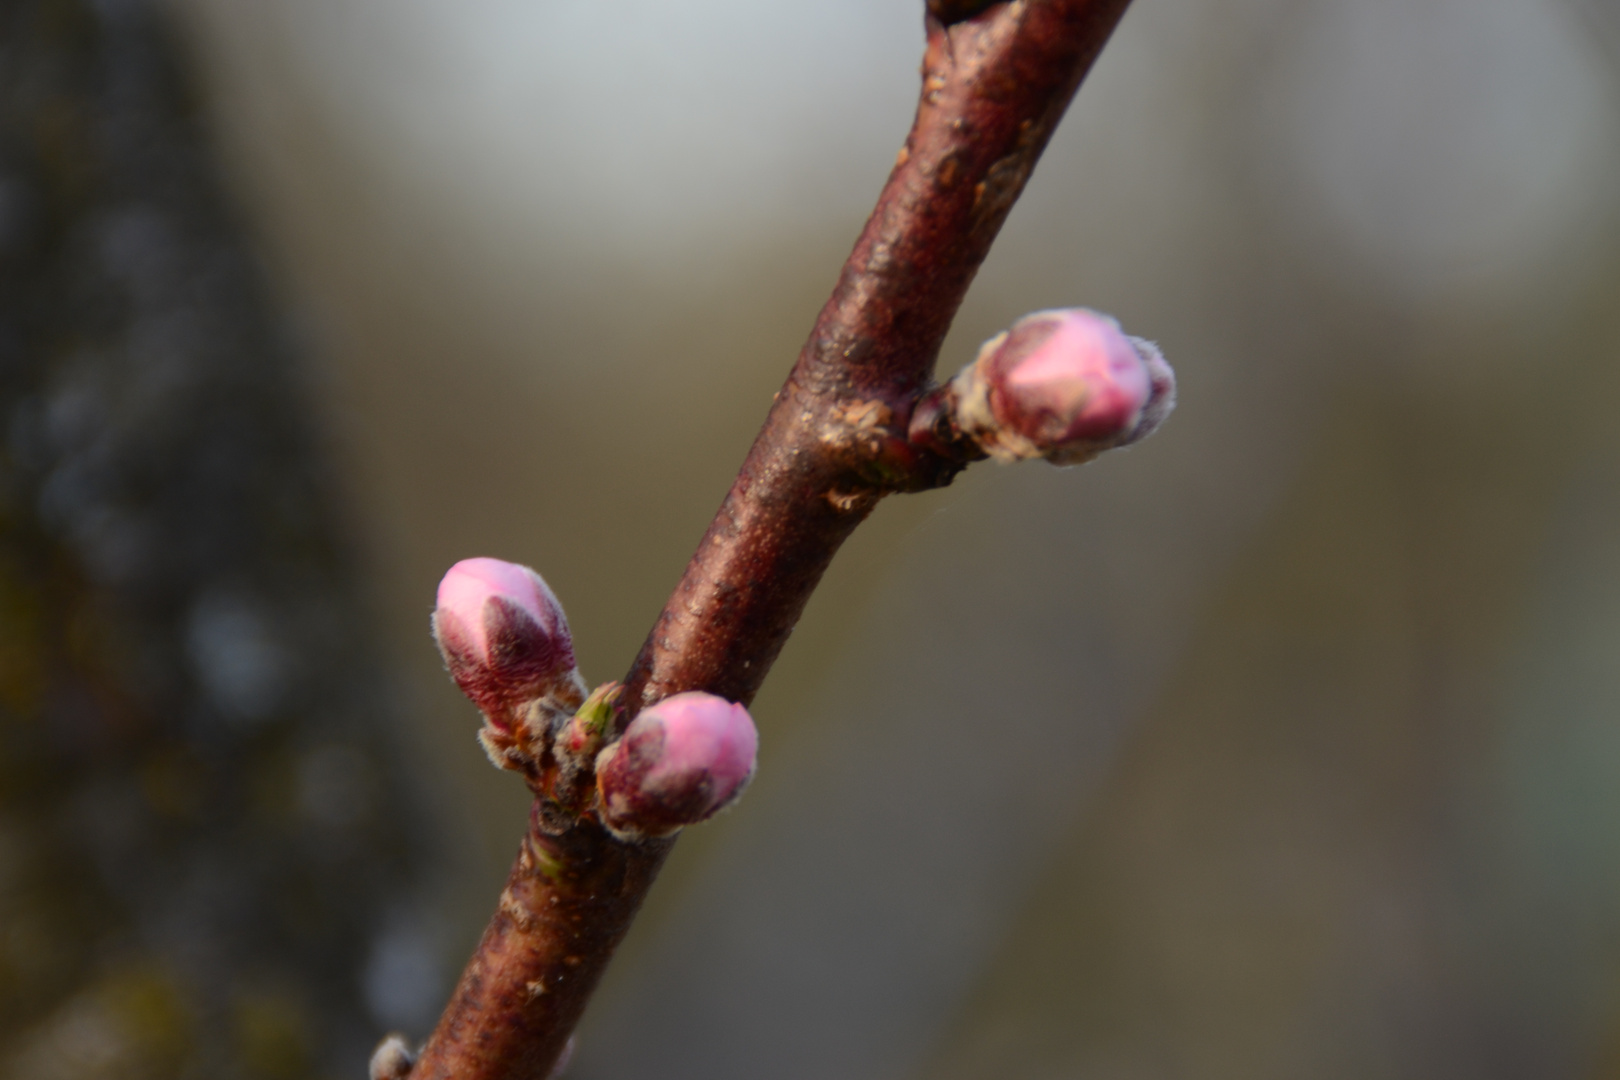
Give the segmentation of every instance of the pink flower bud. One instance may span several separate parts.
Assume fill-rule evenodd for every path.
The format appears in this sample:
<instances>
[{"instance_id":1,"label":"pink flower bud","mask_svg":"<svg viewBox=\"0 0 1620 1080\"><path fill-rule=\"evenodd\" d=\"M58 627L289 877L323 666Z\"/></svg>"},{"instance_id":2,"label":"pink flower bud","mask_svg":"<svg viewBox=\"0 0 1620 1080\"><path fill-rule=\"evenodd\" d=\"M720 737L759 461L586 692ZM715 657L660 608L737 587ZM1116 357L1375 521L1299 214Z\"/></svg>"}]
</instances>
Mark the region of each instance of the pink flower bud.
<instances>
[{"instance_id":1,"label":"pink flower bud","mask_svg":"<svg viewBox=\"0 0 1620 1080\"><path fill-rule=\"evenodd\" d=\"M453 680L499 729L511 730L516 712L527 702L553 695L576 704L582 695L568 626L561 606L541 576L527 567L491 558L474 558L455 563L440 583L432 624L435 637Z\"/></svg>"},{"instance_id":2,"label":"pink flower bud","mask_svg":"<svg viewBox=\"0 0 1620 1080\"><path fill-rule=\"evenodd\" d=\"M684 826L707 819L739 797L754 773L758 735L747 709L707 693L689 692L674 695L643 710L628 727L621 739L604 750L595 764L602 822L618 834L637 837L669 835Z\"/></svg>"},{"instance_id":3,"label":"pink flower bud","mask_svg":"<svg viewBox=\"0 0 1620 1080\"><path fill-rule=\"evenodd\" d=\"M1036 312L1017 321L1008 331L985 343L976 360L956 380L961 428L993 456L1004 462L1042 456L1058 464L1077 464L1105 450L1144 438L1168 414L1174 403L1174 374L1153 344L1126 336L1114 319L1084 308Z\"/></svg>"}]
</instances>

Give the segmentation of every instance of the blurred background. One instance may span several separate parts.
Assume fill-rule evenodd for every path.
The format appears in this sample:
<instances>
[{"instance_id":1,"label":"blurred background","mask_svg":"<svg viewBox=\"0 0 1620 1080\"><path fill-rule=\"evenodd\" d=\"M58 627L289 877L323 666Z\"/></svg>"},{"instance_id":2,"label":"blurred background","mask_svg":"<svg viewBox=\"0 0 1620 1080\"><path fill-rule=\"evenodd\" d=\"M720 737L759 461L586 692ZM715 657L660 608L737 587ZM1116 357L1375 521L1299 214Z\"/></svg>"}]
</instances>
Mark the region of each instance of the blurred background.
<instances>
[{"instance_id":1,"label":"blurred background","mask_svg":"<svg viewBox=\"0 0 1620 1080\"><path fill-rule=\"evenodd\" d=\"M685 836L588 1015L571 1077L848 1079L1620 1078L1620 423L1620 8L1593 0L1136 0L1065 121L970 296L940 362L948 375L987 337L1031 309L1084 303L1159 341L1180 375L1181 408L1152 441L1080 469L977 467L946 490L884 503L839 557L753 710L763 735L760 775L738 810ZM491 554L540 568L567 605L587 677L620 676L694 547L834 279L909 126L923 34L918 0L573 4L533 0L0 0L0 930L0 1078L355 1077L384 1030L424 1037L490 911L525 821L522 785L489 769L425 631L435 582L455 559Z\"/></svg>"}]
</instances>

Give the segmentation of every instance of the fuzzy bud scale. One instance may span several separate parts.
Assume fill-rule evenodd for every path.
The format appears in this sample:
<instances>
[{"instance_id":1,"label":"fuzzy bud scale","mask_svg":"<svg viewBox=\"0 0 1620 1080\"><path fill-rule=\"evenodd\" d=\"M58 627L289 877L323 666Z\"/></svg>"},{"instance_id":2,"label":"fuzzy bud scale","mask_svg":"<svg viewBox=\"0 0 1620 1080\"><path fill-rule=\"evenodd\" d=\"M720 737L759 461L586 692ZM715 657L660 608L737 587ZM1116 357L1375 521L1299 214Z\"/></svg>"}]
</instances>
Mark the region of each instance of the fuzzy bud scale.
<instances>
[{"instance_id":1,"label":"fuzzy bud scale","mask_svg":"<svg viewBox=\"0 0 1620 1080\"><path fill-rule=\"evenodd\" d=\"M661 836L709 818L738 798L754 773L758 743L757 731L746 708L710 694L691 691L669 697L641 711L621 739L603 751L595 764L602 821L612 830L624 836Z\"/></svg>"},{"instance_id":2,"label":"fuzzy bud scale","mask_svg":"<svg viewBox=\"0 0 1620 1080\"><path fill-rule=\"evenodd\" d=\"M540 575L527 567L491 558L476 558L460 561L449 570L439 586L432 623L434 635L453 680L498 728L509 729L523 704L550 696L577 699L579 682L570 632L561 605Z\"/></svg>"},{"instance_id":3,"label":"fuzzy bud scale","mask_svg":"<svg viewBox=\"0 0 1620 1080\"><path fill-rule=\"evenodd\" d=\"M964 431L997 460L1011 461L1042 457L1062 466L1088 460L1104 450L1134 442L1151 433L1174 406L1174 374L1153 344L1125 334L1114 319L1085 308L1034 312L983 345L977 359L952 382L960 403L958 421Z\"/></svg>"}]
</instances>

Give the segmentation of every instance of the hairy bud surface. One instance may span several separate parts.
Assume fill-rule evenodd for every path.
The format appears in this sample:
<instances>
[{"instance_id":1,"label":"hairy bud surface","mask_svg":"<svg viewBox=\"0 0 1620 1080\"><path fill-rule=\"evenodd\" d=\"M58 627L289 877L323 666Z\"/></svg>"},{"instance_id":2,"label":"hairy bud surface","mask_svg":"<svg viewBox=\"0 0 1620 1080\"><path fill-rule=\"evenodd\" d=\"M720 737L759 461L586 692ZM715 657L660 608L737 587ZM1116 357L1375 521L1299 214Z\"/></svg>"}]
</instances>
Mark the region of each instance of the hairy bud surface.
<instances>
[{"instance_id":1,"label":"hairy bud surface","mask_svg":"<svg viewBox=\"0 0 1620 1080\"><path fill-rule=\"evenodd\" d=\"M1174 406L1174 375L1154 344L1126 335L1114 319L1085 308L1033 312L983 345L975 361L952 381L958 400L957 421L963 431L993 457L1004 462L1043 457L1059 465L1079 464L1103 451L1137 441L1153 431Z\"/></svg>"},{"instance_id":2,"label":"hairy bud surface","mask_svg":"<svg viewBox=\"0 0 1620 1080\"><path fill-rule=\"evenodd\" d=\"M710 817L739 798L754 773L758 742L757 730L746 708L710 694L690 692L670 696L640 712L619 741L604 749L595 764L602 821L614 832L627 837L663 836Z\"/></svg>"},{"instance_id":3,"label":"hairy bud surface","mask_svg":"<svg viewBox=\"0 0 1620 1080\"><path fill-rule=\"evenodd\" d=\"M496 728L509 732L525 704L550 697L576 706L583 696L569 629L561 605L540 575L527 567L491 558L473 558L456 563L446 574L439 587L432 622L434 635L452 678Z\"/></svg>"}]
</instances>

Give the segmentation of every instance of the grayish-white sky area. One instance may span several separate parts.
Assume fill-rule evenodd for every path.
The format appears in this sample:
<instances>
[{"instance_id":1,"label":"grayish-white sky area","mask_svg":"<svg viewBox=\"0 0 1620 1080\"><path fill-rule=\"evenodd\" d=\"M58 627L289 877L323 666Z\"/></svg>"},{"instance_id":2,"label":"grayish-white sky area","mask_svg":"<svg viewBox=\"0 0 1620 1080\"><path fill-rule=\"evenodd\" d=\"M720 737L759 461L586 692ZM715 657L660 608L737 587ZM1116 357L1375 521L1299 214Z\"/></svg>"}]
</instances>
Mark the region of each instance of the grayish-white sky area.
<instances>
[{"instance_id":1,"label":"grayish-white sky area","mask_svg":"<svg viewBox=\"0 0 1620 1080\"><path fill-rule=\"evenodd\" d=\"M1322 241L1337 244L1398 291L1484 293L1497 297L1524 290L1526 279L1572 249L1589 254L1590 223L1603 212L1592 180L1613 168L1617 120L1610 74L1600 66L1597 49L1569 8L1541 0L1361 0L1357 3L1319 4L1300 14L1293 42L1268 74L1270 105L1278 114L1280 148L1309 202L1298 208L1302 218L1317 215L1329 231Z\"/></svg>"},{"instance_id":2,"label":"grayish-white sky area","mask_svg":"<svg viewBox=\"0 0 1620 1080\"><path fill-rule=\"evenodd\" d=\"M805 5L723 0L675 4L649 0L584 5L535 0L292 0L268 6L237 0L190 0L231 34L247 27L282 39L296 79L382 180L381 196L426 203L476 230L479 242L522 246L567 242L618 258L683 260L719 221L741 232L819 220L829 213L865 213L872 194L847 184L849 161L880 181L909 121L922 32L910 0L841 0Z\"/></svg>"}]
</instances>

